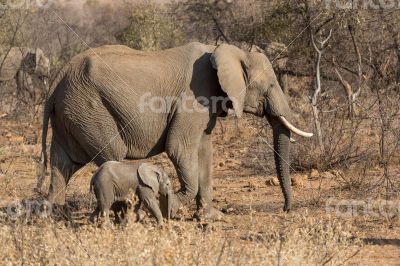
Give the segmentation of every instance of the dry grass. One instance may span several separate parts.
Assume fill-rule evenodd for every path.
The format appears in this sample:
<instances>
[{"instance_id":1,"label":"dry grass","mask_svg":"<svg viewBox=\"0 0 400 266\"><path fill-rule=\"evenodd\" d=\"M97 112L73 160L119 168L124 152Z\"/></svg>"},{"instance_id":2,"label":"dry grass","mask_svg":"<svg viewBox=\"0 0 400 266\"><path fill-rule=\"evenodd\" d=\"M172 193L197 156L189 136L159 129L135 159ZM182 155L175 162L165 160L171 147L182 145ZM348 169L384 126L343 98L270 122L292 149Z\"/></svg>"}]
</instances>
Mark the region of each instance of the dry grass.
<instances>
[{"instance_id":1,"label":"dry grass","mask_svg":"<svg viewBox=\"0 0 400 266\"><path fill-rule=\"evenodd\" d=\"M333 220L325 221L294 215L284 224L280 226L274 225L264 225L260 227L264 230L254 232L250 231L244 233L230 228L229 224L223 223L204 224L192 222L183 222L173 221L163 229L157 228L151 224L129 223L125 228L112 228L104 229L89 225L80 226L79 228L67 227L63 224L50 219L30 221L28 224L21 221L1 223L0 228L0 245L4 248L0 249L0 259L5 264L98 265L205 265L335 265L344 263L358 252L361 246L359 241L351 240L348 226Z\"/></svg>"}]
</instances>

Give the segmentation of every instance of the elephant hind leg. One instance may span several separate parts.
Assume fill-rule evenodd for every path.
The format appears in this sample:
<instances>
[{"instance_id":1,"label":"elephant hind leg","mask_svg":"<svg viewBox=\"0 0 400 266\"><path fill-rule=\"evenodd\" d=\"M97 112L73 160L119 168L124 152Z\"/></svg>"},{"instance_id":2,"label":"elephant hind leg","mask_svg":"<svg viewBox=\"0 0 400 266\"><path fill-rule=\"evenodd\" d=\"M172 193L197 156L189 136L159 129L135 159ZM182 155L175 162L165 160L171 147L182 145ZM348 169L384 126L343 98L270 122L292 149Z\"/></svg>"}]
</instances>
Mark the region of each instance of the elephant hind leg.
<instances>
[{"instance_id":1,"label":"elephant hind leg","mask_svg":"<svg viewBox=\"0 0 400 266\"><path fill-rule=\"evenodd\" d=\"M65 199L66 187L71 177L76 171L82 167L82 165L73 162L68 155L64 150L57 142L53 137L50 151L51 173L51 178L48 199L51 203L62 205L66 204L65 203Z\"/></svg>"}]
</instances>

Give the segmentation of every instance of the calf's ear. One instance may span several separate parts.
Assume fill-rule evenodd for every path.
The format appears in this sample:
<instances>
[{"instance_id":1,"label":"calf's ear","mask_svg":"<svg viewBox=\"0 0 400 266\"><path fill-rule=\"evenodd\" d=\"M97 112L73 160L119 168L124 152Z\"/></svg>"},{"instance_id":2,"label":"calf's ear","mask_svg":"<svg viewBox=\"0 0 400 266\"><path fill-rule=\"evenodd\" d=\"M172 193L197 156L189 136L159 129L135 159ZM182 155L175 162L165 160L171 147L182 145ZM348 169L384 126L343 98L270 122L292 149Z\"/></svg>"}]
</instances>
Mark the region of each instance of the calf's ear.
<instances>
[{"instance_id":1,"label":"calf's ear","mask_svg":"<svg viewBox=\"0 0 400 266\"><path fill-rule=\"evenodd\" d=\"M159 189L159 181L161 174L159 169L153 165L145 163L141 163L138 168L138 176L141 181L147 186L151 188L155 193L158 193Z\"/></svg>"}]
</instances>

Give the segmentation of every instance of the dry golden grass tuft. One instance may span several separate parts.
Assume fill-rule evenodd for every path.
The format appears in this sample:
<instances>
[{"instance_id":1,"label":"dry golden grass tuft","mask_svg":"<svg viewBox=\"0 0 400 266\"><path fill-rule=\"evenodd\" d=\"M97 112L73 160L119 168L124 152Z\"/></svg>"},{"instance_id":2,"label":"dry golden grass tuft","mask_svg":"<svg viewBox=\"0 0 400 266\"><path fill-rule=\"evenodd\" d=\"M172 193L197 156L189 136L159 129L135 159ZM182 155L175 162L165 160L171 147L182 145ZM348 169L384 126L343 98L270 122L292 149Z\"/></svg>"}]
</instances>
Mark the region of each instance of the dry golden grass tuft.
<instances>
[{"instance_id":1,"label":"dry golden grass tuft","mask_svg":"<svg viewBox=\"0 0 400 266\"><path fill-rule=\"evenodd\" d=\"M68 227L49 218L31 220L31 225L21 221L1 223L0 228L0 260L6 264L32 264L85 265L235 265L335 265L344 263L355 255L360 250L361 245L359 241L351 239L348 226L333 220L319 220L298 215L294 215L283 225L264 225L261 231L236 232L225 223L220 222L209 224L192 222L172 221L163 228L156 228L152 224L130 223L125 228L100 228L90 225L84 225L77 228Z\"/></svg>"}]
</instances>

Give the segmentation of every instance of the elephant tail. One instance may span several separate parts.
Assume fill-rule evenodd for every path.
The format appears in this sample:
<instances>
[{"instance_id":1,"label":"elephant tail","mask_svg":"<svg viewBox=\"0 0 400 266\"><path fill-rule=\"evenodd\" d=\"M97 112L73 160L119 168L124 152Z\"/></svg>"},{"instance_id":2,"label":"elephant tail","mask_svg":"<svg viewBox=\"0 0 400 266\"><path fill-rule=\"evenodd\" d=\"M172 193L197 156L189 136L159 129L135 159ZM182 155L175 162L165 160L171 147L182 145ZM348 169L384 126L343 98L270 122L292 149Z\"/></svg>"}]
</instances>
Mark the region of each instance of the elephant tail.
<instances>
[{"instance_id":1,"label":"elephant tail","mask_svg":"<svg viewBox=\"0 0 400 266\"><path fill-rule=\"evenodd\" d=\"M56 88L60 81L64 78L66 73L69 68L66 66L61 69L56 75L52 81L48 93L47 99L45 103L44 110L42 128L42 146L40 163L38 176L37 177L37 182L36 191L40 191L46 174L48 158L47 153L47 145L46 141L47 139L48 127L51 114L54 110L54 92Z\"/></svg>"}]
</instances>

